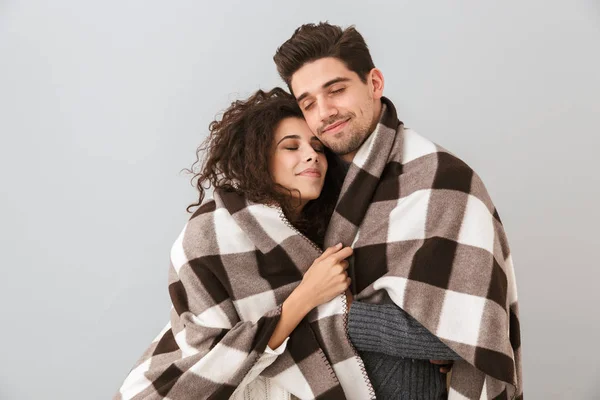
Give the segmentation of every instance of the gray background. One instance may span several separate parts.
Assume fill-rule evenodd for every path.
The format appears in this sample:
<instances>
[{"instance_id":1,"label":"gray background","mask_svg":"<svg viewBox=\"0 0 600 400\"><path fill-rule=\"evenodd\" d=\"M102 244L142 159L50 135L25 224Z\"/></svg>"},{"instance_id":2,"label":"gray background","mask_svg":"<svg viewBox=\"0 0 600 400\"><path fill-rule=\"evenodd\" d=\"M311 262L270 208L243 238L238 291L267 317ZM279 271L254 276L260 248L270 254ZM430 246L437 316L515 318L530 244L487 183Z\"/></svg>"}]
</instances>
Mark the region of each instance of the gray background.
<instances>
[{"instance_id":1,"label":"gray background","mask_svg":"<svg viewBox=\"0 0 600 400\"><path fill-rule=\"evenodd\" d=\"M169 306L166 285L169 249L187 218L185 208L196 196L181 169L191 165L196 147L206 133L209 122L232 101L255 90L281 84L272 61L274 50L302 23L326 20L342 25L355 24L370 46L376 64L386 76L385 94L395 102L404 123L462 157L482 175L504 221L512 247L520 296L526 397L530 399L600 399L598 364L598 279L599 178L594 160L600 140L600 6L597 1L455 1L450 2L318 1L281 2L123 1L86 2L70 0L16 2L0 0L0 221L2 276L0 280L0 399L109 399L137 358L167 321Z\"/></svg>"}]
</instances>

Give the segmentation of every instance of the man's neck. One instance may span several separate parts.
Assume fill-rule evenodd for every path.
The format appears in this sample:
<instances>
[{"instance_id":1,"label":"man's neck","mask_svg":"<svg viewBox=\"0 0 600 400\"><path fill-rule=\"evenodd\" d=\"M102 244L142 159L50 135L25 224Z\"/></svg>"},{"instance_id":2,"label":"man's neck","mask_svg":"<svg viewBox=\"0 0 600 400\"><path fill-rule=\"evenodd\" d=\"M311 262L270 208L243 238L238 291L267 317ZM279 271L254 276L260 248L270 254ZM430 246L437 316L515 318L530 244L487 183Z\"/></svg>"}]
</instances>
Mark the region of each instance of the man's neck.
<instances>
[{"instance_id":1,"label":"man's neck","mask_svg":"<svg viewBox=\"0 0 600 400\"><path fill-rule=\"evenodd\" d=\"M374 116L376 116L372 122L370 129L370 133L365 138L365 142L375 130L380 119L381 119L381 115L383 108L381 100L376 103L375 109ZM349 164L351 163L356 155L360 147L353 152L339 156L343 161Z\"/></svg>"},{"instance_id":2,"label":"man's neck","mask_svg":"<svg viewBox=\"0 0 600 400\"><path fill-rule=\"evenodd\" d=\"M352 163L353 160L358 150L355 151L347 154L345 154L340 156L341 160L348 164Z\"/></svg>"}]
</instances>

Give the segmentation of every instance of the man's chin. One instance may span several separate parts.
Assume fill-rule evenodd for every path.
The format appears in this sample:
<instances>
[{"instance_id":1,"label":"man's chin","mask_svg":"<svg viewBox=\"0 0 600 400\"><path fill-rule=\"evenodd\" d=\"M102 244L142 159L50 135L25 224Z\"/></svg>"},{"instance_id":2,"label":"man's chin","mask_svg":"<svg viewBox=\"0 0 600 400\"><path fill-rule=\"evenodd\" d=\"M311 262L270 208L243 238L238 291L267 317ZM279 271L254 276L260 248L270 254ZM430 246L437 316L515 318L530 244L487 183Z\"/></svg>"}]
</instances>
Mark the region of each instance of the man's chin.
<instances>
[{"instance_id":1,"label":"man's chin","mask_svg":"<svg viewBox=\"0 0 600 400\"><path fill-rule=\"evenodd\" d=\"M344 136L344 132L341 132L334 135L333 134L328 137L326 136L320 138L320 139L324 145L331 149L338 148L342 148L347 146L344 145L348 143L348 138Z\"/></svg>"},{"instance_id":2,"label":"man's chin","mask_svg":"<svg viewBox=\"0 0 600 400\"><path fill-rule=\"evenodd\" d=\"M326 146L334 153L339 156L343 156L354 152L357 150L352 146L342 145L342 143L336 142L337 143L328 144L330 143L325 143Z\"/></svg>"}]
</instances>

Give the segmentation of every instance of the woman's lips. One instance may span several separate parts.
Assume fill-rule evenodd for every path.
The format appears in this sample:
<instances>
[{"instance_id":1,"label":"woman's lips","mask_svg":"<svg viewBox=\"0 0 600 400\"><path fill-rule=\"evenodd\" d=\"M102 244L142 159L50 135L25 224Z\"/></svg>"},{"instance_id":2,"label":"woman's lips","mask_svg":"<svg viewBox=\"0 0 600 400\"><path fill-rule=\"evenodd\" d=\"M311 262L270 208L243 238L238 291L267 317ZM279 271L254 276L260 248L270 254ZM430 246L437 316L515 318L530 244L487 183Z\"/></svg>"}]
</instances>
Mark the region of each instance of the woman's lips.
<instances>
[{"instance_id":1,"label":"woman's lips","mask_svg":"<svg viewBox=\"0 0 600 400\"><path fill-rule=\"evenodd\" d=\"M309 168L296 175L310 177L315 177L319 178L322 176L320 171L318 169L312 168Z\"/></svg>"}]
</instances>

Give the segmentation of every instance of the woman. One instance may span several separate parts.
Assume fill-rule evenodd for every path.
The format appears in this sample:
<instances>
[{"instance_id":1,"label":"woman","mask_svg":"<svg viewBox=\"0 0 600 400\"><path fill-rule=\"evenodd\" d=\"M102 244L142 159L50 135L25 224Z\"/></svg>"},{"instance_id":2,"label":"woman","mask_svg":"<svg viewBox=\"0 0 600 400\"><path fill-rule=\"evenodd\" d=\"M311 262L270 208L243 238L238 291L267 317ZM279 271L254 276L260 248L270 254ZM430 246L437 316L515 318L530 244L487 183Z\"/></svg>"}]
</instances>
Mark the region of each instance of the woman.
<instances>
[{"instance_id":1,"label":"woman","mask_svg":"<svg viewBox=\"0 0 600 400\"><path fill-rule=\"evenodd\" d=\"M326 227L340 189L341 178L335 158L309 130L294 99L283 90L276 88L269 92L259 91L245 101L235 101L220 120L211 123L209 137L198 150L198 161L206 151L207 156L196 175L199 201L189 207L199 206L172 248L169 289L173 305L171 320L130 373L115 399L169 398L174 400L192 398L290 398L292 393L301 398L319 397L322 387L335 398L343 398L343 392L319 341L305 318L311 311L337 297L337 306L345 301L345 293L350 283L346 271L352 250L340 244L321 252ZM205 201L206 183L214 188L214 199ZM289 374L291 364L297 364L297 374Z\"/></svg>"}]
</instances>

